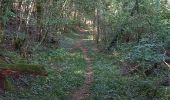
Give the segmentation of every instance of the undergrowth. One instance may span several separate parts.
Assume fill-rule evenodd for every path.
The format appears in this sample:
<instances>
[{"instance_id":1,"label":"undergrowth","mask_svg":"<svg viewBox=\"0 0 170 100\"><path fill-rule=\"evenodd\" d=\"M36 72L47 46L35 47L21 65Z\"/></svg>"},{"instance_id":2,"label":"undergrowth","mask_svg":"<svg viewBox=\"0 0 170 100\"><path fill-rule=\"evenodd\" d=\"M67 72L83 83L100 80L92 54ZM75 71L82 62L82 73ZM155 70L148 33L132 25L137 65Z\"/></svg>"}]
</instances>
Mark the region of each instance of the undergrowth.
<instances>
[{"instance_id":1,"label":"undergrowth","mask_svg":"<svg viewBox=\"0 0 170 100\"><path fill-rule=\"evenodd\" d=\"M140 75L141 74L123 75L121 73L121 68L118 62L116 61L120 60L118 56L120 56L119 54L110 56L100 53L92 53L91 51L90 55L93 60L93 61L94 81L91 87L90 91L91 91L90 95L85 99L88 100L146 100L152 98L153 98L156 100L169 100L169 98L168 94L170 91L170 87L160 86L158 85L158 81L161 80L162 76L155 76L157 77L150 76L145 78Z\"/></svg>"},{"instance_id":2,"label":"undergrowth","mask_svg":"<svg viewBox=\"0 0 170 100\"><path fill-rule=\"evenodd\" d=\"M74 90L82 85L84 81L85 66L85 62L83 58L82 54L79 49L75 52L70 52L62 48L61 49L44 51L39 52L35 52L29 60L23 59L22 62L27 62L35 64L42 64L46 66L46 70L48 71L48 77L40 76L23 75L13 81L14 84L18 84L14 91L10 91L3 94L3 98L6 100L15 99L19 99L36 100L40 99L41 100L53 100L60 99L64 100L69 98ZM21 62L22 57L17 57L14 62ZM15 58L16 54L15 52L11 52L10 56L14 58Z\"/></svg>"}]
</instances>

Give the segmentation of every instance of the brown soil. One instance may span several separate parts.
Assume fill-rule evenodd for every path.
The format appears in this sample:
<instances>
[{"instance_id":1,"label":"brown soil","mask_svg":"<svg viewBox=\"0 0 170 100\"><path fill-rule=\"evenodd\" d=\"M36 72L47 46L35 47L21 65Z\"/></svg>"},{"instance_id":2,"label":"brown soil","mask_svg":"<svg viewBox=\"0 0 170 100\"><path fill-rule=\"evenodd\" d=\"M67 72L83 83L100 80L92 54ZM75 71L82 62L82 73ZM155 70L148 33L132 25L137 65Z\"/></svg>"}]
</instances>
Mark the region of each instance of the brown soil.
<instances>
[{"instance_id":1,"label":"brown soil","mask_svg":"<svg viewBox=\"0 0 170 100\"><path fill-rule=\"evenodd\" d=\"M86 96L90 95L89 94L89 91L91 84L93 80L93 71L91 62L91 58L89 57L88 56L88 49L82 46L82 42L80 41L77 42L75 47L79 49L81 49L82 53L83 51L84 59L85 59L87 64L85 78L84 84L78 89L74 92L72 96L72 100L84 100Z\"/></svg>"}]
</instances>

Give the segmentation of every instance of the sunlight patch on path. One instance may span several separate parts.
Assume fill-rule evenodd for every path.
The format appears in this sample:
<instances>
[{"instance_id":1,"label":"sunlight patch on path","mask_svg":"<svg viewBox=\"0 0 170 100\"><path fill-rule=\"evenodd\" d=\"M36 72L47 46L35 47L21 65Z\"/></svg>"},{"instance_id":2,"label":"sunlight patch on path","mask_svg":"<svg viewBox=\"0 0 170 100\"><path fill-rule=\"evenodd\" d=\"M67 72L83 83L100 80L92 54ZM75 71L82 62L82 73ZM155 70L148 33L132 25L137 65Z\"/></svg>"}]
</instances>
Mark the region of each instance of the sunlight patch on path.
<instances>
[{"instance_id":1,"label":"sunlight patch on path","mask_svg":"<svg viewBox=\"0 0 170 100\"><path fill-rule=\"evenodd\" d=\"M93 71L91 61L90 57L89 59L87 52L88 54L88 49L84 47L82 47L82 41L78 41L75 47L79 49L81 49L82 53L83 51L84 59L86 60L87 66L85 75L85 79L84 83L79 89L74 92L76 93L73 93L72 100L81 100L85 99L85 97L89 95L89 91L91 84L93 80Z\"/></svg>"}]
</instances>

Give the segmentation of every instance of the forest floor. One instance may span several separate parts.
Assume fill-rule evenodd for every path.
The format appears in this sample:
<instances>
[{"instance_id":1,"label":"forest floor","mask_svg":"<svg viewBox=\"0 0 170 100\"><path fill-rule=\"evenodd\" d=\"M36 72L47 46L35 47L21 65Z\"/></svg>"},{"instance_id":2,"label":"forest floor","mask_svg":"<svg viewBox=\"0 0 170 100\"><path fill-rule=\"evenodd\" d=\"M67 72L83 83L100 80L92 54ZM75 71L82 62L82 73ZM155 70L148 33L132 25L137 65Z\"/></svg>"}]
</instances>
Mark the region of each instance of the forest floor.
<instances>
[{"instance_id":1,"label":"forest floor","mask_svg":"<svg viewBox=\"0 0 170 100\"><path fill-rule=\"evenodd\" d=\"M122 84L121 81L122 78L120 74L119 69L115 64L117 64L118 57L109 56L99 51L96 46L94 42L90 37L90 34L81 33L69 33L64 36L61 41L61 47L57 49L51 49L40 46L38 51L32 54L31 58L26 59L19 56L16 52L6 51L8 55L12 59L17 63L22 63L43 64L48 72L48 76L44 77L40 76L35 77L29 76L25 76L19 77L16 84L22 83L15 91L10 91L5 93L5 99L9 100L11 99L19 99L35 100L39 99L44 100L49 100L49 98L52 100L94 100L115 99L119 99L123 98L122 90L120 86ZM24 80L24 85L23 82Z\"/></svg>"},{"instance_id":2,"label":"forest floor","mask_svg":"<svg viewBox=\"0 0 170 100\"><path fill-rule=\"evenodd\" d=\"M89 34L82 34L78 39L74 38L74 40L72 48L70 49L72 53L73 52L77 52L78 49L81 50L84 59L86 63L85 65L84 82L76 89L72 91L74 91L71 97L72 97L72 100L86 100L84 99L91 100L95 100L112 99L114 98L110 98L109 94L106 93L109 91L110 91L109 84L111 83L112 83L114 77L117 78L119 78L116 76L120 76L120 74L119 70L115 64L117 64L116 59L114 64L113 57L110 56L105 54L104 54L97 49L97 47L92 39L88 38L91 36L86 36ZM77 81L76 79L75 81ZM110 80L110 83L109 82Z\"/></svg>"},{"instance_id":3,"label":"forest floor","mask_svg":"<svg viewBox=\"0 0 170 100\"><path fill-rule=\"evenodd\" d=\"M87 65L86 66L85 79L83 84L79 89L74 92L76 93L73 93L73 97L72 100L82 100L86 97L85 96L89 95L89 90L93 80L93 71L92 66L91 59L92 58L88 57L88 49L85 47L83 47L83 43L82 40L78 40L75 45L75 48L79 48L83 53L83 55Z\"/></svg>"},{"instance_id":4,"label":"forest floor","mask_svg":"<svg viewBox=\"0 0 170 100\"><path fill-rule=\"evenodd\" d=\"M67 33L61 41L61 47L57 49L53 49L42 47L40 46L38 50L33 53L31 57L26 59L19 56L17 52L10 51L6 51L6 56L10 57L16 63L23 63L40 64L44 65L48 72L48 76L44 77L44 76L33 77L28 75L20 77L16 81L20 83L13 82L13 83L17 84L21 83L20 84L19 87L16 87L15 91L11 91L4 93L2 98L0 95L0 99L5 100L37 100L97 100L129 100L133 99L136 100L147 99L147 94L151 95L155 93L155 89L153 86L154 81L150 81L150 79L157 80L157 77L149 77L145 79L136 74L132 75L122 75L120 66L119 61L120 63L120 52L114 51L110 54L103 53L98 50L94 42L91 38L90 34L82 33L83 34L77 33ZM162 91L160 95L166 95L170 92L168 88L163 94ZM164 89L163 87L159 89Z\"/></svg>"}]
</instances>

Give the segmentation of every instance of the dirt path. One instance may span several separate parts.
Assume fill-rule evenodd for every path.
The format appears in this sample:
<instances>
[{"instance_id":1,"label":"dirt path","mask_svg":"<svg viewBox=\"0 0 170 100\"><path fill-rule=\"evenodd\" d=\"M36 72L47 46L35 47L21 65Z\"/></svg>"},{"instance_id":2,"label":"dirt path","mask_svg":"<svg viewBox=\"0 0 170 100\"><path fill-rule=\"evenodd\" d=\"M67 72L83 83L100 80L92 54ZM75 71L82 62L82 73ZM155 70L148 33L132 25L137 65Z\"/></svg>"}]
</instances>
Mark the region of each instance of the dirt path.
<instances>
[{"instance_id":1,"label":"dirt path","mask_svg":"<svg viewBox=\"0 0 170 100\"><path fill-rule=\"evenodd\" d=\"M87 64L85 78L84 84L77 90L73 93L72 100L84 100L87 95L89 95L89 91L91 84L93 80L93 71L92 67L91 60L88 56L88 49L84 47L83 48L82 41L81 40L77 42L75 47L81 49L83 53L84 57L84 59L85 59Z\"/></svg>"}]
</instances>

